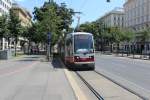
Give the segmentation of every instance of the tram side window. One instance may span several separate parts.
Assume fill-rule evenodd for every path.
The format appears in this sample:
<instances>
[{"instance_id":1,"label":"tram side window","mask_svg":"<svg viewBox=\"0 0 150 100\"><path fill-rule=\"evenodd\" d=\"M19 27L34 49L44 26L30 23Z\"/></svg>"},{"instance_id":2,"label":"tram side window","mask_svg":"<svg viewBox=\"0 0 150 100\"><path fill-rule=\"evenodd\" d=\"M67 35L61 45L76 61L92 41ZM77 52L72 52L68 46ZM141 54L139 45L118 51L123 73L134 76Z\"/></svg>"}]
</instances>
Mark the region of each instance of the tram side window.
<instances>
[{"instance_id":1,"label":"tram side window","mask_svg":"<svg viewBox=\"0 0 150 100\"><path fill-rule=\"evenodd\" d=\"M73 53L72 40L70 39L69 38L66 42L66 47L67 51L66 51L68 56L71 56Z\"/></svg>"}]
</instances>

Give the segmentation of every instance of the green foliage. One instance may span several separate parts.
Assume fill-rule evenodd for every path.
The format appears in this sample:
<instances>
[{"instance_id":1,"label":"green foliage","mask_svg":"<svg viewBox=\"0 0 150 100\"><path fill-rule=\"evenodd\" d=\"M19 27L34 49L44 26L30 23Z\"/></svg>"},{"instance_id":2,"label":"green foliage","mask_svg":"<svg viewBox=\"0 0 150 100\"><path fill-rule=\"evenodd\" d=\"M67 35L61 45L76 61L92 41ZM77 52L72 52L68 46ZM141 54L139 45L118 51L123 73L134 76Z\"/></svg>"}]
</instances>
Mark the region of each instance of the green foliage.
<instances>
[{"instance_id":1,"label":"green foliage","mask_svg":"<svg viewBox=\"0 0 150 100\"><path fill-rule=\"evenodd\" d=\"M80 27L80 31L83 31L93 33L95 37L95 39L101 39L102 42L104 40L109 42L112 43L119 43L124 41L128 41L128 42L134 38L134 33L132 31L121 29L123 28L115 27L111 27L109 28L105 27L104 23L103 23L98 20L97 21L89 23L89 22L84 23L86 24L81 24Z\"/></svg>"},{"instance_id":2,"label":"green foliage","mask_svg":"<svg viewBox=\"0 0 150 100\"><path fill-rule=\"evenodd\" d=\"M74 13L73 9L67 8L67 7L65 3L61 3L60 7L59 5L57 11L57 16L60 16L60 22L59 29L61 30L65 29L67 32L69 30L71 23L72 25L73 20L72 15L73 17Z\"/></svg>"},{"instance_id":3,"label":"green foliage","mask_svg":"<svg viewBox=\"0 0 150 100\"><path fill-rule=\"evenodd\" d=\"M36 22L35 21L36 25L35 24L34 28L36 32L37 33L35 33L39 42L47 42L47 33L50 32L52 33L51 44L54 45L62 35L63 31L62 33L63 30L70 31L70 26L73 20L72 19L73 14L74 16L73 10L68 8L67 7L65 3L63 3L60 5L59 5L54 2L45 2L43 6L40 8L35 8L33 14L34 14L34 18Z\"/></svg>"},{"instance_id":4,"label":"green foliage","mask_svg":"<svg viewBox=\"0 0 150 100\"><path fill-rule=\"evenodd\" d=\"M91 23L87 22L85 24L81 24L79 28L80 31L88 32L91 33L96 36L99 34L99 27L97 23L95 22Z\"/></svg>"},{"instance_id":5,"label":"green foliage","mask_svg":"<svg viewBox=\"0 0 150 100\"><path fill-rule=\"evenodd\" d=\"M144 42L145 42L150 40L150 28L148 28L139 33L137 34L140 34L140 38L141 40L139 41Z\"/></svg>"},{"instance_id":6,"label":"green foliage","mask_svg":"<svg viewBox=\"0 0 150 100\"><path fill-rule=\"evenodd\" d=\"M127 30L122 30L123 32L123 39L121 40L129 42L135 38L135 32L134 32L130 30L126 29Z\"/></svg>"},{"instance_id":7,"label":"green foliage","mask_svg":"<svg viewBox=\"0 0 150 100\"><path fill-rule=\"evenodd\" d=\"M11 34L13 38L15 38L16 43L18 39L18 38L21 34L22 30L21 22L18 17L11 8L10 10L10 12L9 17L10 15L9 20L9 29Z\"/></svg>"},{"instance_id":8,"label":"green foliage","mask_svg":"<svg viewBox=\"0 0 150 100\"><path fill-rule=\"evenodd\" d=\"M16 15L12 9L10 9L9 18L9 24L8 22L9 26L8 27L10 31L11 38L14 38L15 42L15 55L16 57L16 52L18 39L21 34L23 31L23 29L21 25L21 21L20 21L18 16Z\"/></svg>"},{"instance_id":9,"label":"green foliage","mask_svg":"<svg viewBox=\"0 0 150 100\"><path fill-rule=\"evenodd\" d=\"M6 37L9 32L8 27L8 17L6 15L2 15L1 17L0 15L0 38Z\"/></svg>"}]
</instances>

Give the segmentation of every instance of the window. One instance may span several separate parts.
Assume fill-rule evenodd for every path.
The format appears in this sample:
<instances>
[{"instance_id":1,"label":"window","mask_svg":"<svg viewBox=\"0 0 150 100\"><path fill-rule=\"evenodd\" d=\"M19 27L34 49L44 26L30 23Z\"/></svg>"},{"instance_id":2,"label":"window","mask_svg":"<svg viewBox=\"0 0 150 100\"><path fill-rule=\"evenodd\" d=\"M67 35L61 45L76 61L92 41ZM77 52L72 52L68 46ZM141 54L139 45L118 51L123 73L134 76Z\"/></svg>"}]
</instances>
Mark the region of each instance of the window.
<instances>
[{"instance_id":1,"label":"window","mask_svg":"<svg viewBox=\"0 0 150 100\"><path fill-rule=\"evenodd\" d=\"M72 40L72 38L70 38L66 40L66 54L69 56L71 56L73 53Z\"/></svg>"},{"instance_id":2,"label":"window","mask_svg":"<svg viewBox=\"0 0 150 100\"><path fill-rule=\"evenodd\" d=\"M75 43L74 44L75 48L74 46L75 52L76 53L81 53L85 52L89 53L93 52L93 43L92 36L90 35L75 35L74 39Z\"/></svg>"}]
</instances>

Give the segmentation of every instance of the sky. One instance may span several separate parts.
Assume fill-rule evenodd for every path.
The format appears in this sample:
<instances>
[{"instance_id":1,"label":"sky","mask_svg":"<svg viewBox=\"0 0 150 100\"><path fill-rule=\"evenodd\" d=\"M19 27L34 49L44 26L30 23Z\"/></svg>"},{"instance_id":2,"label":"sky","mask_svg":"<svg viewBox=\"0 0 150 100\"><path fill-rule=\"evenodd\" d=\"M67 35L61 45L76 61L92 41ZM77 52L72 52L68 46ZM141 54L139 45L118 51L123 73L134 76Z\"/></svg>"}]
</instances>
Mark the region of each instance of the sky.
<instances>
[{"instance_id":1,"label":"sky","mask_svg":"<svg viewBox=\"0 0 150 100\"><path fill-rule=\"evenodd\" d=\"M59 4L65 2L69 8L71 8L75 10L75 11L79 11L83 13L84 14L79 15L75 15L74 17L74 21L72 25L74 27L76 26L77 22L77 17L79 16L81 17L80 24L87 22L89 22L94 21L102 16L106 13L112 10L117 7L123 7L123 5L125 1L126 0L109 0L112 2L108 3L105 1L107 0L54 0L55 2ZM26 8L32 13L35 6L38 7L42 6L44 2L44 1L48 1L46 0L16 0L20 5Z\"/></svg>"}]
</instances>

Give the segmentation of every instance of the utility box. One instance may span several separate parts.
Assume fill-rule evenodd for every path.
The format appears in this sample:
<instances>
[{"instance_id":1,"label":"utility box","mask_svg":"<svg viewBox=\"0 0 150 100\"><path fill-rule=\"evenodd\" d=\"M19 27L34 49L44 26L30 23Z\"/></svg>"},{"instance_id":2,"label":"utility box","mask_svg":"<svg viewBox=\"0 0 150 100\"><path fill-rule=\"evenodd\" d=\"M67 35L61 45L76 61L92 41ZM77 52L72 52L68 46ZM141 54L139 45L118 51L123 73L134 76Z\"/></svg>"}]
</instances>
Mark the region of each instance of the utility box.
<instances>
[{"instance_id":1,"label":"utility box","mask_svg":"<svg viewBox=\"0 0 150 100\"><path fill-rule=\"evenodd\" d=\"M11 59L13 55L12 50L0 50L0 59L4 60Z\"/></svg>"}]
</instances>

